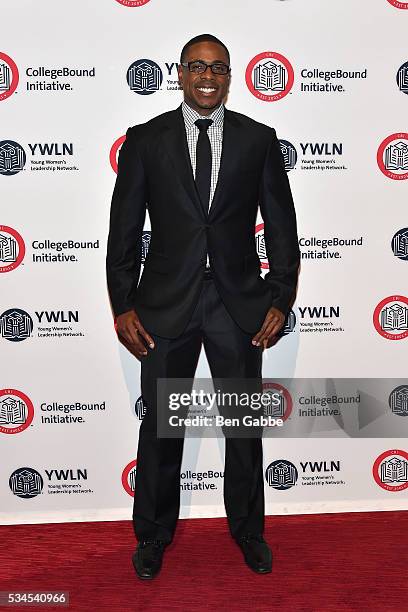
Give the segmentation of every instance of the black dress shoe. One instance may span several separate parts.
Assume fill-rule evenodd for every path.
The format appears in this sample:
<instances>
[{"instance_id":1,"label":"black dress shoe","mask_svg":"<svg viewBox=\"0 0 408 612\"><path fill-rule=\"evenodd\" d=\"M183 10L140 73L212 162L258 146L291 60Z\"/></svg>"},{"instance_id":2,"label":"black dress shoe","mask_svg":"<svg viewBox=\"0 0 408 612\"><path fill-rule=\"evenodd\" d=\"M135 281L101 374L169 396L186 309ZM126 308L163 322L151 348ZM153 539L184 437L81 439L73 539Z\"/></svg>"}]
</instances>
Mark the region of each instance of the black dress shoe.
<instances>
[{"instance_id":1,"label":"black dress shoe","mask_svg":"<svg viewBox=\"0 0 408 612\"><path fill-rule=\"evenodd\" d=\"M244 555L246 564L255 572L261 574L270 573L272 569L272 552L262 535L247 534L236 540Z\"/></svg>"},{"instance_id":2,"label":"black dress shoe","mask_svg":"<svg viewBox=\"0 0 408 612\"><path fill-rule=\"evenodd\" d=\"M132 558L133 565L139 578L149 580L147 579L152 579L160 572L164 550L167 544L163 541L159 540L145 540L139 542L135 552Z\"/></svg>"}]
</instances>

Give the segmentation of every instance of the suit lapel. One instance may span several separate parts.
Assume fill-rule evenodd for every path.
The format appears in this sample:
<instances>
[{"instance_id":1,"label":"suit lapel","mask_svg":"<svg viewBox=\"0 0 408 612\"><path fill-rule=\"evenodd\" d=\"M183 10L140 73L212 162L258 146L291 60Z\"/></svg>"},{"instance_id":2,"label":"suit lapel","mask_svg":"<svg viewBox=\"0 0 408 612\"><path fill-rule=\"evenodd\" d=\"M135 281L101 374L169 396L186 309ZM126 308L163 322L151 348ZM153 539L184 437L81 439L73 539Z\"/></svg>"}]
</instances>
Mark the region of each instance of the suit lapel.
<instances>
[{"instance_id":1,"label":"suit lapel","mask_svg":"<svg viewBox=\"0 0 408 612\"><path fill-rule=\"evenodd\" d=\"M163 132L162 136L164 144L168 152L169 157L175 168L176 174L190 198L196 207L199 214L207 219L208 215L201 203L194 179L188 147L183 115L182 115L181 106L174 111L173 119L168 124L167 129Z\"/></svg>"},{"instance_id":2,"label":"suit lapel","mask_svg":"<svg viewBox=\"0 0 408 612\"><path fill-rule=\"evenodd\" d=\"M209 219L211 219L222 204L222 197L226 184L228 184L228 180L233 180L233 178L228 179L228 172L232 164L234 158L240 150L239 133L239 124L226 108L225 110L224 118L223 139L222 150L218 178L216 187L209 213Z\"/></svg>"}]
</instances>

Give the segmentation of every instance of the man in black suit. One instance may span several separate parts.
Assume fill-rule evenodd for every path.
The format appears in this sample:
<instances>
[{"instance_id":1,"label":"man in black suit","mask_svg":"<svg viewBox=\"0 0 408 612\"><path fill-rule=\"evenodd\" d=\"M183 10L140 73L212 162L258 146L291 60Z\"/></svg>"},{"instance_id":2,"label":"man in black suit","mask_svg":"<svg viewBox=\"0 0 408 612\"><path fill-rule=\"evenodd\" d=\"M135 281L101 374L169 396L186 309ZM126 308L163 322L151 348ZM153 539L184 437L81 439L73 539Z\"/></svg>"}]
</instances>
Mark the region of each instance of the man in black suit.
<instances>
[{"instance_id":1,"label":"man in black suit","mask_svg":"<svg viewBox=\"0 0 408 612\"><path fill-rule=\"evenodd\" d=\"M108 286L119 337L141 362L141 389L147 411L140 428L133 519L138 545L132 561L140 578L151 579L159 572L165 547L172 540L179 512L180 492L180 471L184 440L157 436L157 378L194 378L200 351L203 344L213 378L239 377L261 381L262 352L275 341L295 294L299 257L295 210L280 148L274 129L224 107L230 80L230 57L226 46L212 35L204 34L189 41L182 50L178 76L185 96L181 107L129 129L119 156L117 179L112 200L107 259ZM226 442L224 499L230 532L243 552L246 563L257 573L271 572L272 552L263 538L264 520L264 499L261 437L243 438L227 437ZM258 205L264 221L265 246L270 268L264 279L261 275L254 233ZM151 224L151 241L140 282L141 243L147 207Z\"/></svg>"}]
</instances>

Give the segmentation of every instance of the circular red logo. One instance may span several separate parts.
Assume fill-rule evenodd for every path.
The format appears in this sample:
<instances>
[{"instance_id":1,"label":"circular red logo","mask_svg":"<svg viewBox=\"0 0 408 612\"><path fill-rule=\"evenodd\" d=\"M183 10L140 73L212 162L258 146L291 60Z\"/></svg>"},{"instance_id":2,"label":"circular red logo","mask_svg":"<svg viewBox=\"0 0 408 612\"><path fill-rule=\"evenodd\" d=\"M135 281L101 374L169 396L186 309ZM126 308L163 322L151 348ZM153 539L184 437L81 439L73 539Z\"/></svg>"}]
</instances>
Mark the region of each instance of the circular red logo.
<instances>
[{"instance_id":1,"label":"circular red logo","mask_svg":"<svg viewBox=\"0 0 408 612\"><path fill-rule=\"evenodd\" d=\"M294 81L294 70L289 60L279 53L267 51L256 55L249 63L246 69L245 77L247 86L251 93L260 100L270 102L279 100L287 95L292 88Z\"/></svg>"},{"instance_id":2,"label":"circular red logo","mask_svg":"<svg viewBox=\"0 0 408 612\"><path fill-rule=\"evenodd\" d=\"M257 252L261 262L261 268L269 271L269 263L267 258L266 251L264 235L264 223L261 223L255 226L255 236Z\"/></svg>"},{"instance_id":3,"label":"circular red logo","mask_svg":"<svg viewBox=\"0 0 408 612\"><path fill-rule=\"evenodd\" d=\"M408 133L395 133L386 138L379 146L377 154L377 162L381 171L386 176L394 180L404 180L408 179Z\"/></svg>"},{"instance_id":4,"label":"circular red logo","mask_svg":"<svg viewBox=\"0 0 408 612\"><path fill-rule=\"evenodd\" d=\"M386 451L379 455L375 461L373 467L373 476L377 484L382 488L388 491L397 492L408 488L408 452L398 449L394 449Z\"/></svg>"},{"instance_id":5,"label":"circular red logo","mask_svg":"<svg viewBox=\"0 0 408 612\"><path fill-rule=\"evenodd\" d=\"M11 434L19 433L28 428L32 421L34 416L34 406L30 399L22 392L15 389L0 389L0 433Z\"/></svg>"},{"instance_id":6,"label":"circular red logo","mask_svg":"<svg viewBox=\"0 0 408 612\"><path fill-rule=\"evenodd\" d=\"M11 227L0 225L0 273L8 272L13 270L21 264L25 255L25 245L23 239L19 233Z\"/></svg>"},{"instance_id":7,"label":"circular red logo","mask_svg":"<svg viewBox=\"0 0 408 612\"><path fill-rule=\"evenodd\" d=\"M290 394L288 390L284 386L279 383L275 382L266 382L262 384L263 392L268 392L268 390L272 390L274 392L278 392L281 396L283 400L283 414L276 418L282 418L285 422L289 417L292 411L293 406L293 402ZM278 408L275 405L274 408Z\"/></svg>"},{"instance_id":8,"label":"circular red logo","mask_svg":"<svg viewBox=\"0 0 408 612\"><path fill-rule=\"evenodd\" d=\"M127 7L139 7L144 5L148 3L150 0L115 0L119 3Z\"/></svg>"},{"instance_id":9,"label":"circular red logo","mask_svg":"<svg viewBox=\"0 0 408 612\"><path fill-rule=\"evenodd\" d=\"M394 295L383 299L376 307L373 314L373 321L376 331L385 338L391 340L400 340L408 337L408 298L400 295Z\"/></svg>"},{"instance_id":10,"label":"circular red logo","mask_svg":"<svg viewBox=\"0 0 408 612\"><path fill-rule=\"evenodd\" d=\"M408 9L408 3L407 1L393 0L387 0L390 4L399 9Z\"/></svg>"},{"instance_id":11,"label":"circular red logo","mask_svg":"<svg viewBox=\"0 0 408 612\"><path fill-rule=\"evenodd\" d=\"M19 80L19 72L16 64L9 56L4 53L0 52L0 101L4 100L12 95L15 91L17 87Z\"/></svg>"},{"instance_id":12,"label":"circular red logo","mask_svg":"<svg viewBox=\"0 0 408 612\"><path fill-rule=\"evenodd\" d=\"M118 156L120 148L125 140L126 140L126 135L119 137L113 144L110 151L110 162L111 166L115 173L117 173L118 169Z\"/></svg>"},{"instance_id":13,"label":"circular red logo","mask_svg":"<svg viewBox=\"0 0 408 612\"><path fill-rule=\"evenodd\" d=\"M128 494L132 497L134 497L135 484L136 470L136 459L127 464L122 473L122 483L123 487Z\"/></svg>"}]
</instances>

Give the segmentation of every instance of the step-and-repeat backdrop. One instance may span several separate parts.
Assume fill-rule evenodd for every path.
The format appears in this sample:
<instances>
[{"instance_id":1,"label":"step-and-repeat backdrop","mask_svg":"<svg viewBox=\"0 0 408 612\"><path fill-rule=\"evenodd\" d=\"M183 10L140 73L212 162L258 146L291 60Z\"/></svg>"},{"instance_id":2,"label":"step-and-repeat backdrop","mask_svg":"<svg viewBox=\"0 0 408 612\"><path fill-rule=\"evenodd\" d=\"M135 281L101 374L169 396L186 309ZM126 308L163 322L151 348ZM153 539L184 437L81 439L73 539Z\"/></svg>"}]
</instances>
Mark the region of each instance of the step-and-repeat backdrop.
<instances>
[{"instance_id":1,"label":"step-and-repeat backdrop","mask_svg":"<svg viewBox=\"0 0 408 612\"><path fill-rule=\"evenodd\" d=\"M140 364L117 342L106 288L105 259L110 201L116 174L118 153L128 127L178 106L183 98L176 80L180 49L189 38L206 31L215 34L231 48L232 76L228 107L276 128L296 203L302 263L298 295L279 342L264 357L265 388L279 390L282 400L270 410L285 421L280 434L264 440L266 508L269 514L400 509L407 507L408 491L408 93L408 0L342 0L341 5L321 0L235 0L231 2L188 0L83 0L79 2L17 0L3 6L0 46L0 370L1 518L8 523L131 518L138 430L145 410L139 384ZM187 439L181 475L182 517L223 515L223 439ZM261 216L254 228L262 270L267 271ZM210 377L207 362L202 352L197 377ZM149 248L150 228L147 218L143 239L143 258ZM293 376L303 380L303 386L286 384Z\"/></svg>"}]
</instances>

